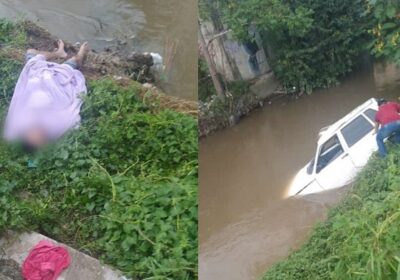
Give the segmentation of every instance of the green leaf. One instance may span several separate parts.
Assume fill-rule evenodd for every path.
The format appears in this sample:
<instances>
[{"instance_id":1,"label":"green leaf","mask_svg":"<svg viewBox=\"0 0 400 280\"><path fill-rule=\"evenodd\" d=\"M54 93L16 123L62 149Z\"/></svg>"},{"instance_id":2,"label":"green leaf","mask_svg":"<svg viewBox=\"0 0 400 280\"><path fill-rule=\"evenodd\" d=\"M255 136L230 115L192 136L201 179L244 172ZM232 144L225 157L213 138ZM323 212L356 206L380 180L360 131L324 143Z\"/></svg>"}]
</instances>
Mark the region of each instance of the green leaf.
<instances>
[{"instance_id":1,"label":"green leaf","mask_svg":"<svg viewBox=\"0 0 400 280\"><path fill-rule=\"evenodd\" d=\"M384 29L384 30L393 28L398 27L398 24L392 22L388 22L382 25L382 29Z\"/></svg>"}]
</instances>

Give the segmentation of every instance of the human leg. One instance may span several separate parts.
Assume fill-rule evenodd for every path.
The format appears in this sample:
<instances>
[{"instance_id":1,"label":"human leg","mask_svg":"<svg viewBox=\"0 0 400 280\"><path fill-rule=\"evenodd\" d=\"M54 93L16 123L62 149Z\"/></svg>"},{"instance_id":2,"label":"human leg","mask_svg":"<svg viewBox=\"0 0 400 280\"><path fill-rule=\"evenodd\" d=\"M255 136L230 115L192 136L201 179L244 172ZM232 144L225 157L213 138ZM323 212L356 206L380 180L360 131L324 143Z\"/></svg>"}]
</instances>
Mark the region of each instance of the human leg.
<instances>
[{"instance_id":1,"label":"human leg","mask_svg":"<svg viewBox=\"0 0 400 280\"><path fill-rule=\"evenodd\" d=\"M83 43L85 44L82 44L78 52L75 56L64 62L64 64L66 64L70 66L75 69L82 67L84 61L89 51L89 46L87 42Z\"/></svg>"},{"instance_id":2,"label":"human leg","mask_svg":"<svg viewBox=\"0 0 400 280\"><path fill-rule=\"evenodd\" d=\"M387 151L385 146L384 139L387 137L384 137L385 133L384 132L384 128L380 128L376 136L376 139L378 147L378 151L381 157L385 157L387 155Z\"/></svg>"},{"instance_id":3,"label":"human leg","mask_svg":"<svg viewBox=\"0 0 400 280\"><path fill-rule=\"evenodd\" d=\"M377 134L376 139L378 146L378 150L381 156L384 157L387 155L387 151L384 142L385 139L394 134L395 134L394 140L396 143L400 143L400 121L398 121L387 124L381 128L379 130Z\"/></svg>"},{"instance_id":4,"label":"human leg","mask_svg":"<svg viewBox=\"0 0 400 280\"><path fill-rule=\"evenodd\" d=\"M400 121L395 122L390 124L392 128L392 130L391 128L392 133L390 137L392 143L393 142L395 144L400 144Z\"/></svg>"},{"instance_id":5,"label":"human leg","mask_svg":"<svg viewBox=\"0 0 400 280\"><path fill-rule=\"evenodd\" d=\"M392 142L395 144L400 144L400 131L398 132L396 132L392 137Z\"/></svg>"},{"instance_id":6,"label":"human leg","mask_svg":"<svg viewBox=\"0 0 400 280\"><path fill-rule=\"evenodd\" d=\"M28 49L26 55L26 60L28 60L37 55L39 55L39 54L44 56L46 60L51 60L61 58L65 58L67 57L67 53L65 51L64 46L64 42L61 40L59 40L58 43L58 48L57 50L53 52L41 51L34 49Z\"/></svg>"}]
</instances>

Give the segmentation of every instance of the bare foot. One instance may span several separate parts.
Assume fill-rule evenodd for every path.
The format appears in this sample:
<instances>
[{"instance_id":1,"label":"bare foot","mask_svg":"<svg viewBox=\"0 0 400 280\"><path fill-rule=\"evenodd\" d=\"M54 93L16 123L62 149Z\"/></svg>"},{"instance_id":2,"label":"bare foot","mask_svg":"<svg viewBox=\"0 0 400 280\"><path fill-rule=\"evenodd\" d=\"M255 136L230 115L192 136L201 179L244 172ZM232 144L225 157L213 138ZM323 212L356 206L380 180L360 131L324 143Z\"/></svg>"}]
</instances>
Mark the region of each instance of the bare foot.
<instances>
[{"instance_id":1,"label":"bare foot","mask_svg":"<svg viewBox=\"0 0 400 280\"><path fill-rule=\"evenodd\" d=\"M58 48L56 52L58 57L61 58L65 59L68 56L66 52L65 51L64 46L65 48L64 42L62 40L58 40Z\"/></svg>"},{"instance_id":2,"label":"bare foot","mask_svg":"<svg viewBox=\"0 0 400 280\"><path fill-rule=\"evenodd\" d=\"M86 57L90 49L89 50L89 46L88 42L86 42L81 45L77 55L79 56L81 60L84 60Z\"/></svg>"}]
</instances>

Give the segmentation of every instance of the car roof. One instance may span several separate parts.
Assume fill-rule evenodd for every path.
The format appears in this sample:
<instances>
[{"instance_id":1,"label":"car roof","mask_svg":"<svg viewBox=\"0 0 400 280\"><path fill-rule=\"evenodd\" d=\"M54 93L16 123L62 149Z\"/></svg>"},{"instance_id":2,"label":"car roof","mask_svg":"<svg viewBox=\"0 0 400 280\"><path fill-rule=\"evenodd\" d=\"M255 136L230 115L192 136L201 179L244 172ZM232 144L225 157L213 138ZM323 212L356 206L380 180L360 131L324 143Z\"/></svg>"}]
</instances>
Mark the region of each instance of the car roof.
<instances>
[{"instance_id":1,"label":"car roof","mask_svg":"<svg viewBox=\"0 0 400 280\"><path fill-rule=\"evenodd\" d=\"M318 145L322 144L336 133L337 131L350 122L367 109L369 108L377 110L378 108L377 102L375 98L371 98L365 102L354 109L349 113L345 116L336 122L327 127L321 129L319 133Z\"/></svg>"}]
</instances>

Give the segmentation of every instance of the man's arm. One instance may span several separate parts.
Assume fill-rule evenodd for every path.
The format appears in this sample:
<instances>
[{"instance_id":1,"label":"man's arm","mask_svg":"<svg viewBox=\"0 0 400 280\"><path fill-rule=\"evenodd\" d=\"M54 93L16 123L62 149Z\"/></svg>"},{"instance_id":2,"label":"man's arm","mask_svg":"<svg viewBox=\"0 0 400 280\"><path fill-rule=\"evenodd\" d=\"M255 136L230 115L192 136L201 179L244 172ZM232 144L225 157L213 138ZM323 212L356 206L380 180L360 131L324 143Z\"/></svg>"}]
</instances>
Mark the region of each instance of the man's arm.
<instances>
[{"instance_id":1,"label":"man's arm","mask_svg":"<svg viewBox=\"0 0 400 280\"><path fill-rule=\"evenodd\" d=\"M375 126L374 131L375 134L378 132L380 124L377 122L375 122Z\"/></svg>"}]
</instances>

